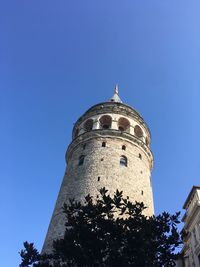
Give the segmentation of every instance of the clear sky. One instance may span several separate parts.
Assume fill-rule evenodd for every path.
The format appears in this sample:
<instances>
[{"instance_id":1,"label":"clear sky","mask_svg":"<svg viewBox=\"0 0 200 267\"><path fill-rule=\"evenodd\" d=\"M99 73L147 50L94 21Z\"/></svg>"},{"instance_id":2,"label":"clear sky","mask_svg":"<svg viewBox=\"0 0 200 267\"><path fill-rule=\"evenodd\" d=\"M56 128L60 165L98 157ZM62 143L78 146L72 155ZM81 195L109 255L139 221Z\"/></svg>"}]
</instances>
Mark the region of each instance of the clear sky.
<instances>
[{"instance_id":1,"label":"clear sky","mask_svg":"<svg viewBox=\"0 0 200 267\"><path fill-rule=\"evenodd\" d=\"M0 222L0 267L14 267L19 265L19 252L22 247L22 243L26 240L35 242L37 248L41 249L65 169L65 151L71 140L71 131L74 123L88 108L97 103L105 101L113 95L113 88L118 82L121 100L139 111L151 129L152 137L152 147L155 163L153 173L153 189L156 214L165 210L171 212L182 210L182 206L192 186L200 184L200 159L199 155L200 111L200 4L199 0L129 0L125 1L113 0L58 1L46 0L35 1L31 0L8 0L0 2L0 163L0 175L1 179L0 198L1 217Z\"/></svg>"}]
</instances>

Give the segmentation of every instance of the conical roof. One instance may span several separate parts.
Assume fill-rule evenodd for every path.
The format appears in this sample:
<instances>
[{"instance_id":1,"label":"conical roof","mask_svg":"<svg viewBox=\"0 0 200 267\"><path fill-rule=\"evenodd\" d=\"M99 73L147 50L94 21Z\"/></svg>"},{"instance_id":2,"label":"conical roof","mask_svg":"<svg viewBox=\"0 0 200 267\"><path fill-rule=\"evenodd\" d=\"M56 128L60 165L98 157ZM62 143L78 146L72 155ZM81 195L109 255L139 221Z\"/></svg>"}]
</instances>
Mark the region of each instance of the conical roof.
<instances>
[{"instance_id":1,"label":"conical roof","mask_svg":"<svg viewBox=\"0 0 200 267\"><path fill-rule=\"evenodd\" d=\"M108 101L112 102L115 102L122 103L122 102L118 94L118 84L117 86L116 84L115 89L113 97Z\"/></svg>"}]
</instances>

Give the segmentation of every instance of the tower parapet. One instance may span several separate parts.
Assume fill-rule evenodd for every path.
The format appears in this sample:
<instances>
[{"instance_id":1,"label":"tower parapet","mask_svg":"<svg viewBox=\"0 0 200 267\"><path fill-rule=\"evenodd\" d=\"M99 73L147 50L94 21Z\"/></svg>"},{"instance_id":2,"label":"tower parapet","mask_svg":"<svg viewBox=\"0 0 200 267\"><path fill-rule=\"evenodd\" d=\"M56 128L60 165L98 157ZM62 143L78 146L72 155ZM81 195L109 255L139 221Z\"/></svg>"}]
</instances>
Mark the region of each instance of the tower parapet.
<instances>
[{"instance_id":1,"label":"tower parapet","mask_svg":"<svg viewBox=\"0 0 200 267\"><path fill-rule=\"evenodd\" d=\"M65 229L64 224L65 218L62 211L63 204L72 198L82 201L87 194L97 196L99 188L106 187L112 195L117 189L123 192L124 196L128 196L131 201L143 202L147 207L145 214L150 217L154 213L152 192L151 171L153 164L153 157L150 149L151 137L150 130L139 113L131 107L122 103L118 95L118 90L115 89L115 93L109 102L100 103L92 107L83 114L77 121L74 126L72 136L72 141L67 150L66 155L67 168L63 180L43 248L43 252L50 252L53 240L62 237Z\"/></svg>"}]
</instances>

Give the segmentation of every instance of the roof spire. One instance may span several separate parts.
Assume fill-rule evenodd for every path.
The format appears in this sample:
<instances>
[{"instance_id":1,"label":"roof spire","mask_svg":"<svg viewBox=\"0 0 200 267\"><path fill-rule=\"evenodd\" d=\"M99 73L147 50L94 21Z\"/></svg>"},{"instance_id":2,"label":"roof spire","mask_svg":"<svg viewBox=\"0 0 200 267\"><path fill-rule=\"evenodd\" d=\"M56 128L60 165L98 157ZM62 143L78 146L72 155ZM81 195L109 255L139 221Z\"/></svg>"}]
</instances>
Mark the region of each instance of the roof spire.
<instances>
[{"instance_id":1,"label":"roof spire","mask_svg":"<svg viewBox=\"0 0 200 267\"><path fill-rule=\"evenodd\" d=\"M116 84L114 93L118 95L119 90L118 89L118 84Z\"/></svg>"},{"instance_id":2,"label":"roof spire","mask_svg":"<svg viewBox=\"0 0 200 267\"><path fill-rule=\"evenodd\" d=\"M109 100L112 102L115 102L122 103L122 102L118 94L118 84L116 84L113 97Z\"/></svg>"}]
</instances>

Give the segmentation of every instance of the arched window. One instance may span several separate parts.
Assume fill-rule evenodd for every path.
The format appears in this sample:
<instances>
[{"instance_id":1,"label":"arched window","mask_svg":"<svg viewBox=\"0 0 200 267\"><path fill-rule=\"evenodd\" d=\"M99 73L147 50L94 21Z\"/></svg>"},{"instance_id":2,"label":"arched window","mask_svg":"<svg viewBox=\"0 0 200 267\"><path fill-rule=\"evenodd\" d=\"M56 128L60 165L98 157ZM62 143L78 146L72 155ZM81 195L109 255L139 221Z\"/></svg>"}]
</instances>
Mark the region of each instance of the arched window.
<instances>
[{"instance_id":1,"label":"arched window","mask_svg":"<svg viewBox=\"0 0 200 267\"><path fill-rule=\"evenodd\" d=\"M112 118L112 117L108 115L104 115L100 118L99 122L100 120L100 125L101 129L107 129L111 128Z\"/></svg>"},{"instance_id":2,"label":"arched window","mask_svg":"<svg viewBox=\"0 0 200 267\"><path fill-rule=\"evenodd\" d=\"M136 136L136 137L140 138L143 137L143 132L140 126L138 125L137 124L134 128L134 132Z\"/></svg>"},{"instance_id":3,"label":"arched window","mask_svg":"<svg viewBox=\"0 0 200 267\"><path fill-rule=\"evenodd\" d=\"M82 154L79 158L79 164L78 162L79 167L81 165L83 165L85 156L83 155Z\"/></svg>"},{"instance_id":4,"label":"arched window","mask_svg":"<svg viewBox=\"0 0 200 267\"><path fill-rule=\"evenodd\" d=\"M91 131L93 127L93 120L92 119L88 119L84 124L84 130L87 131Z\"/></svg>"},{"instance_id":5,"label":"arched window","mask_svg":"<svg viewBox=\"0 0 200 267\"><path fill-rule=\"evenodd\" d=\"M122 150L126 150L126 146L124 145L122 145Z\"/></svg>"},{"instance_id":6,"label":"arched window","mask_svg":"<svg viewBox=\"0 0 200 267\"><path fill-rule=\"evenodd\" d=\"M120 119L119 117L118 124L118 128L120 131L124 131L129 132L130 128L130 123L128 119L121 117Z\"/></svg>"},{"instance_id":7,"label":"arched window","mask_svg":"<svg viewBox=\"0 0 200 267\"><path fill-rule=\"evenodd\" d=\"M123 156L121 156L120 159L120 165L123 166L127 167L127 157Z\"/></svg>"}]
</instances>

